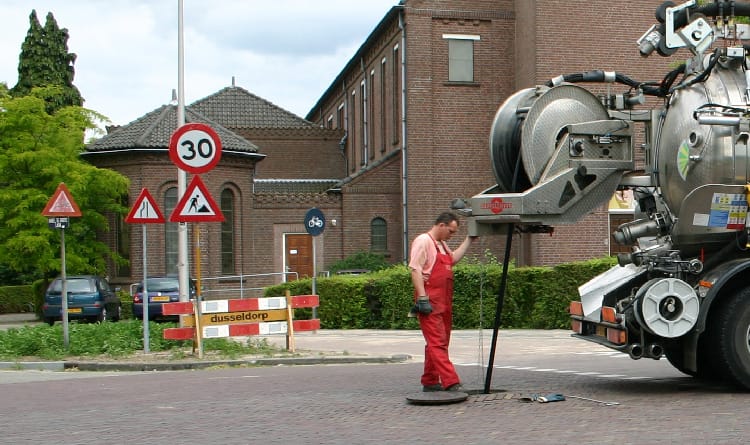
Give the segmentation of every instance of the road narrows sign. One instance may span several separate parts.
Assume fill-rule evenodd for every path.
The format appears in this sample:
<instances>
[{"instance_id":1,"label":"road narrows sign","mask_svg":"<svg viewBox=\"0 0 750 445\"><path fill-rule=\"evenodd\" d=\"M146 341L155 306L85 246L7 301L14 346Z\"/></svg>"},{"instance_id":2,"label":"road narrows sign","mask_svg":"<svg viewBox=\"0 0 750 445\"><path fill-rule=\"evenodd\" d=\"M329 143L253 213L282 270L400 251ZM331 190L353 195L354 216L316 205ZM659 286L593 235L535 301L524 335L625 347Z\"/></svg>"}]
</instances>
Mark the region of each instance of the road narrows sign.
<instances>
[{"instance_id":1,"label":"road narrows sign","mask_svg":"<svg viewBox=\"0 0 750 445\"><path fill-rule=\"evenodd\" d=\"M146 188L143 188L140 194L136 200L131 210L125 219L125 223L164 223L165 221L164 217L152 196Z\"/></svg>"},{"instance_id":2,"label":"road narrows sign","mask_svg":"<svg viewBox=\"0 0 750 445\"><path fill-rule=\"evenodd\" d=\"M215 201L209 193L205 185L199 176L194 176L187 188L184 194L170 216L169 221L174 222L224 222L224 216Z\"/></svg>"},{"instance_id":3,"label":"road narrows sign","mask_svg":"<svg viewBox=\"0 0 750 445\"><path fill-rule=\"evenodd\" d=\"M43 216L52 217L52 216L75 217L79 217L82 215L78 206L64 183L60 183L53 195L46 205L42 213Z\"/></svg>"},{"instance_id":4,"label":"road narrows sign","mask_svg":"<svg viewBox=\"0 0 750 445\"><path fill-rule=\"evenodd\" d=\"M199 174L209 171L218 163L221 157L222 145L219 136L210 126L200 123L190 123L180 127L171 135L169 146L169 154L172 161L181 169L190 173Z\"/></svg>"}]
</instances>

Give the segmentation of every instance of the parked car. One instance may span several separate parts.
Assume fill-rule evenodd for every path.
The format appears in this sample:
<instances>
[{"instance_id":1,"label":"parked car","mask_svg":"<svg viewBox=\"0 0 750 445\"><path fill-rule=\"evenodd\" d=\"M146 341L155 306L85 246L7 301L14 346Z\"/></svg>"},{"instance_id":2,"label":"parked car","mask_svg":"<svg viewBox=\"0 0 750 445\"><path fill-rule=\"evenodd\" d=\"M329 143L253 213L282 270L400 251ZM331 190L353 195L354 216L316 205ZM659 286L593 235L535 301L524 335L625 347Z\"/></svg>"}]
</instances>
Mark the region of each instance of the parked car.
<instances>
[{"instance_id":1,"label":"parked car","mask_svg":"<svg viewBox=\"0 0 750 445\"><path fill-rule=\"evenodd\" d=\"M118 321L121 316L121 303L116 293L110 286L108 282L104 277L93 275L66 276L67 308L68 320L81 319L95 322L112 321ZM62 319L62 280L59 276L49 286L45 293L43 308L43 320L51 326L57 321Z\"/></svg>"},{"instance_id":2,"label":"parked car","mask_svg":"<svg viewBox=\"0 0 750 445\"><path fill-rule=\"evenodd\" d=\"M173 302L179 301L179 280L177 276L165 276L161 277L147 277L148 304L148 316L149 320L163 317L162 312L162 303ZM131 286L131 293L133 300L133 316L139 319L143 319L143 288L142 281ZM196 293L194 280L190 280L190 298L194 298Z\"/></svg>"}]
</instances>

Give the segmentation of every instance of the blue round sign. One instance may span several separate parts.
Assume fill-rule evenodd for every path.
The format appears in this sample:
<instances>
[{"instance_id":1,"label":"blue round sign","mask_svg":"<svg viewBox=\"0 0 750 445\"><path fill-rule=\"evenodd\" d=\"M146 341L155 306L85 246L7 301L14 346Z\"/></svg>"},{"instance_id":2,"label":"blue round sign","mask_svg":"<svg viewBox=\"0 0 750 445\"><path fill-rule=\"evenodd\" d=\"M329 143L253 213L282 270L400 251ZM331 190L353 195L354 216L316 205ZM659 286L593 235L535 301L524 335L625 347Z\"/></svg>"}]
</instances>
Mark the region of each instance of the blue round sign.
<instances>
[{"instance_id":1,"label":"blue round sign","mask_svg":"<svg viewBox=\"0 0 750 445\"><path fill-rule=\"evenodd\" d=\"M312 208L306 212L304 224L307 233L313 236L319 235L324 231L325 227L325 219L324 215L322 211L316 208Z\"/></svg>"}]
</instances>

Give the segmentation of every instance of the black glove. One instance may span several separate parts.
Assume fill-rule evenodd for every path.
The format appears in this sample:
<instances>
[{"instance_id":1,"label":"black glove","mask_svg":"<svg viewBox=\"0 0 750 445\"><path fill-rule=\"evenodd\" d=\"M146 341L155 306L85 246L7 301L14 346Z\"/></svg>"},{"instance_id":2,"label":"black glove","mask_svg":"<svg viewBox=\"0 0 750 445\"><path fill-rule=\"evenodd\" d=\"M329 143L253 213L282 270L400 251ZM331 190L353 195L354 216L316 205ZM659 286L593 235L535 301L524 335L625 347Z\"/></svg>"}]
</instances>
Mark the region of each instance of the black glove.
<instances>
[{"instance_id":1,"label":"black glove","mask_svg":"<svg viewBox=\"0 0 750 445\"><path fill-rule=\"evenodd\" d=\"M417 318L418 314L418 309L416 304L414 304L410 309L407 315L408 318Z\"/></svg>"},{"instance_id":2,"label":"black glove","mask_svg":"<svg viewBox=\"0 0 750 445\"><path fill-rule=\"evenodd\" d=\"M429 297L427 296L419 296L417 299L417 304L416 304L418 312L424 314L430 314L433 310L433 309L429 301Z\"/></svg>"}]
</instances>

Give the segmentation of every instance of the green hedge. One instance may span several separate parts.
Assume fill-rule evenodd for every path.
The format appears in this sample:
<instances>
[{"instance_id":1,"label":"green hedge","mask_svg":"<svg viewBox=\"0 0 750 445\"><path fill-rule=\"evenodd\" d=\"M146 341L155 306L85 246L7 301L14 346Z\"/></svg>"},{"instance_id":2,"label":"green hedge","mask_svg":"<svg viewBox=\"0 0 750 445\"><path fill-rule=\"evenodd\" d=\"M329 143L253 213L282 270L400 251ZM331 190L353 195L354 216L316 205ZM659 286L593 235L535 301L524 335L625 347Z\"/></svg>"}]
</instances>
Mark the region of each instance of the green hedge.
<instances>
[{"instance_id":1,"label":"green hedge","mask_svg":"<svg viewBox=\"0 0 750 445\"><path fill-rule=\"evenodd\" d=\"M316 292L320 297L319 317L323 329L418 329L418 321L405 317L413 302L413 294L408 267L396 265L386 270L360 275L330 277L316 279ZM576 263L569 263L553 267L510 267L500 326L504 328L565 329L569 327L568 307L570 302L578 299L578 287L593 277L613 266L617 262L613 257ZM491 262L487 264L458 264L454 269L454 329L492 328L494 322L503 265ZM312 279L306 279L273 286L265 290L265 296L283 296L288 288L292 295L311 294ZM310 310L297 310L295 317L308 318Z\"/></svg>"},{"instance_id":2,"label":"green hedge","mask_svg":"<svg viewBox=\"0 0 750 445\"><path fill-rule=\"evenodd\" d=\"M0 314L12 313L35 312L41 320L41 312L44 301L44 293L49 283L41 280L31 285L5 286L0 286ZM132 319L132 298L126 291L119 291L118 295L122 303L122 319Z\"/></svg>"},{"instance_id":3,"label":"green hedge","mask_svg":"<svg viewBox=\"0 0 750 445\"><path fill-rule=\"evenodd\" d=\"M8 286L0 287L0 313L11 313L34 312L36 306L33 289L31 285L18 285L16 286Z\"/></svg>"},{"instance_id":4,"label":"green hedge","mask_svg":"<svg viewBox=\"0 0 750 445\"><path fill-rule=\"evenodd\" d=\"M360 275L337 275L316 280L316 292L320 297L320 305L316 312L323 329L418 329L417 319L405 317L413 302L413 294L408 267L397 265L387 269ZM501 320L502 328L564 329L569 327L568 307L570 302L578 299L577 288L591 278L613 266L616 262L612 257L575 263L568 263L552 267L510 267ZM490 260L487 264L475 263L459 263L454 269L454 328L459 329L491 328L494 322L502 270L502 265ZM0 313L31 311L30 302L39 314L41 307L42 282L31 286L16 286L0 287ZM311 294L312 279L305 279L270 287L265 290L265 296L284 296L287 288L292 295ZM132 300L126 292L120 292L124 319L132 318ZM311 318L311 309L295 309L295 318Z\"/></svg>"}]
</instances>

